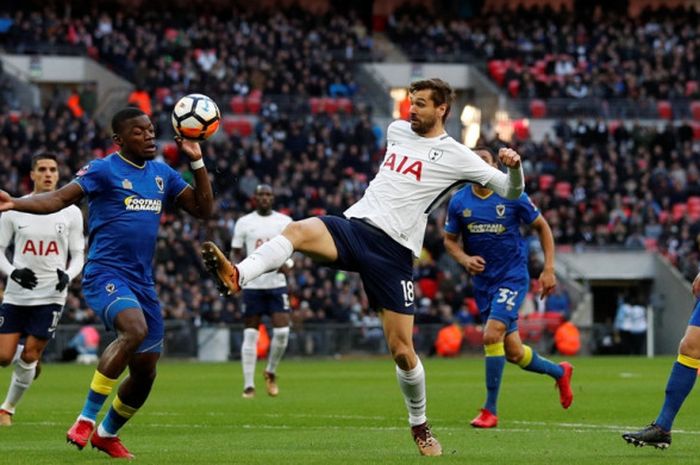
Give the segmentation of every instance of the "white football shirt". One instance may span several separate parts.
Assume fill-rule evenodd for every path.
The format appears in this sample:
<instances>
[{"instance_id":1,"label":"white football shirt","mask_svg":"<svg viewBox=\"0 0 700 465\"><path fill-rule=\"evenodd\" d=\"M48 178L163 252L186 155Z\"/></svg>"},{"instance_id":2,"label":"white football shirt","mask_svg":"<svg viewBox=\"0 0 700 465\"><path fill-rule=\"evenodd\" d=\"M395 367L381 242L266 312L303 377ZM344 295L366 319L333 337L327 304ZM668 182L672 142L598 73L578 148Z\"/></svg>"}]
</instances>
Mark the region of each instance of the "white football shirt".
<instances>
[{"instance_id":1,"label":"white football shirt","mask_svg":"<svg viewBox=\"0 0 700 465\"><path fill-rule=\"evenodd\" d=\"M261 245L280 234L285 227L293 220L290 217L273 210L270 215L262 216L255 211L240 218L235 225L233 236L231 243L231 247L235 249L242 249L245 245L245 253L250 254ZM275 271L270 272L265 273L251 281L246 283L242 288L249 289L272 289L287 286L285 274Z\"/></svg>"},{"instance_id":2,"label":"white football shirt","mask_svg":"<svg viewBox=\"0 0 700 465\"><path fill-rule=\"evenodd\" d=\"M417 258L420 253L429 214L443 202L454 189L468 182L473 182L484 186L497 176L506 177L506 174L489 165L470 149L455 140L446 133L434 138L423 137L413 132L408 121L398 120L390 124L387 131L387 150L378 172L369 185L362 198L343 213L348 218L362 218L368 220L402 245L409 248Z\"/></svg>"},{"instance_id":3,"label":"white football shirt","mask_svg":"<svg viewBox=\"0 0 700 465\"><path fill-rule=\"evenodd\" d=\"M58 282L57 269L66 270L70 250L71 252L71 271L68 276L72 279L81 271L84 253L85 241L83 234L83 217L79 208L73 205L52 214L40 215L8 210L0 215L0 253L4 252L14 238L14 251L12 264L13 268L30 268L36 275L39 284L32 290L25 289L8 277L3 302L21 306L33 306L49 304L65 305L67 289L60 292L55 289ZM72 264L76 258L80 260L79 264Z\"/></svg>"}]
</instances>

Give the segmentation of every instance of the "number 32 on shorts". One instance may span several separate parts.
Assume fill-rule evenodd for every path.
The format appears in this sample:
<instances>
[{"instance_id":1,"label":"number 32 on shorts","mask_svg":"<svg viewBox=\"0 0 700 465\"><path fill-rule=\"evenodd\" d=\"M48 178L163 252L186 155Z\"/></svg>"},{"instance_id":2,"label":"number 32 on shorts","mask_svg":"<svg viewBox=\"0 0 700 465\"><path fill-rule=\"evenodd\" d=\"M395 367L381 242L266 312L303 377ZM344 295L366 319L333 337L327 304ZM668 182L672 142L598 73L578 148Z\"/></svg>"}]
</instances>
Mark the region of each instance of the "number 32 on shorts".
<instances>
[{"instance_id":1,"label":"number 32 on shorts","mask_svg":"<svg viewBox=\"0 0 700 465\"><path fill-rule=\"evenodd\" d=\"M512 310L516 303L516 300L519 292L506 288L499 288L498 291L499 295L496 303L502 304L505 303L508 311Z\"/></svg>"}]
</instances>

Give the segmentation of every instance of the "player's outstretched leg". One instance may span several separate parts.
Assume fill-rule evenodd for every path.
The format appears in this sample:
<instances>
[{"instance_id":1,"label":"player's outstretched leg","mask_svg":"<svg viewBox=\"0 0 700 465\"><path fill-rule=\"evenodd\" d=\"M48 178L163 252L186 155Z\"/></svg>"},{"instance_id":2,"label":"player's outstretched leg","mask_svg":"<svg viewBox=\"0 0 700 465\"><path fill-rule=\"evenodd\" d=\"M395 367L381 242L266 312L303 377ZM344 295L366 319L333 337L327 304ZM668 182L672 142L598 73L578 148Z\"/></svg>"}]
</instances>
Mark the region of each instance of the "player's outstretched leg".
<instances>
[{"instance_id":1,"label":"player's outstretched leg","mask_svg":"<svg viewBox=\"0 0 700 465\"><path fill-rule=\"evenodd\" d=\"M237 268L233 266L216 244L212 242L204 242L201 251L204 264L208 271L216 281L219 292L225 295L234 295L240 291L239 276Z\"/></svg>"},{"instance_id":2,"label":"player's outstretched leg","mask_svg":"<svg viewBox=\"0 0 700 465\"><path fill-rule=\"evenodd\" d=\"M622 436L625 441L638 447L650 445L656 448L665 449L671 446L671 432L663 430L663 429L654 423L636 432L627 432L622 434Z\"/></svg>"},{"instance_id":3,"label":"player's outstretched leg","mask_svg":"<svg viewBox=\"0 0 700 465\"><path fill-rule=\"evenodd\" d=\"M560 396L560 403L564 409L568 409L571 405L573 401L573 392L571 386L571 381L573 373L573 366L568 362L563 362L556 364L549 360L540 356L530 347L526 345L522 345L522 357L518 360L508 360L514 361L524 370L542 374L546 374L555 379L557 388Z\"/></svg>"}]
</instances>

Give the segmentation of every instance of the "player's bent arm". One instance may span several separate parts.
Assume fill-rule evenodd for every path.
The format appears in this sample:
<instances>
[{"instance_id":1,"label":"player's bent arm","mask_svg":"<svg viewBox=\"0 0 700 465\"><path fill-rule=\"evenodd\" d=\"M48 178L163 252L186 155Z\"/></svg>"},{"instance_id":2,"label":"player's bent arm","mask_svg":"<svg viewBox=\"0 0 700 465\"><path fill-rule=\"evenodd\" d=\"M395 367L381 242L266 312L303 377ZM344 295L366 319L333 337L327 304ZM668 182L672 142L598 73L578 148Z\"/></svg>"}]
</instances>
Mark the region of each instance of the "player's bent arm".
<instances>
[{"instance_id":1,"label":"player's bent arm","mask_svg":"<svg viewBox=\"0 0 700 465\"><path fill-rule=\"evenodd\" d=\"M463 250L459 242L459 235L450 233L448 232L444 232L444 238L443 240L445 248L449 255L458 263L465 268L467 265L467 261L469 257Z\"/></svg>"},{"instance_id":2,"label":"player's bent arm","mask_svg":"<svg viewBox=\"0 0 700 465\"><path fill-rule=\"evenodd\" d=\"M544 267L539 279L542 290L541 295L542 299L553 292L556 286L556 278L554 269L555 255L555 248L553 236L551 229L547 222L542 215L539 215L531 225L537 231L544 255Z\"/></svg>"},{"instance_id":3,"label":"player's bent arm","mask_svg":"<svg viewBox=\"0 0 700 465\"><path fill-rule=\"evenodd\" d=\"M194 188L189 187L183 190L178 196L176 200L177 205L193 216L200 219L210 219L213 209L213 194L206 168L202 167L194 170L195 184Z\"/></svg>"},{"instance_id":4,"label":"player's bent arm","mask_svg":"<svg viewBox=\"0 0 700 465\"><path fill-rule=\"evenodd\" d=\"M28 213L39 214L47 214L54 213L80 201L84 195L84 190L74 181L59 189L51 192L33 195L28 197L18 198L6 197L0 196L0 211L9 210L14 210Z\"/></svg>"},{"instance_id":5,"label":"player's bent arm","mask_svg":"<svg viewBox=\"0 0 700 465\"><path fill-rule=\"evenodd\" d=\"M506 174L494 168L495 174L487 184L486 187L494 191L501 196L513 200L518 199L524 190L524 177L521 163L515 168L508 168L508 173Z\"/></svg>"},{"instance_id":6,"label":"player's bent arm","mask_svg":"<svg viewBox=\"0 0 700 465\"><path fill-rule=\"evenodd\" d=\"M544 269L554 271L555 253L555 247L552 230L542 215L539 215L531 225L536 231L539 237L540 243L542 247L545 261Z\"/></svg>"}]
</instances>

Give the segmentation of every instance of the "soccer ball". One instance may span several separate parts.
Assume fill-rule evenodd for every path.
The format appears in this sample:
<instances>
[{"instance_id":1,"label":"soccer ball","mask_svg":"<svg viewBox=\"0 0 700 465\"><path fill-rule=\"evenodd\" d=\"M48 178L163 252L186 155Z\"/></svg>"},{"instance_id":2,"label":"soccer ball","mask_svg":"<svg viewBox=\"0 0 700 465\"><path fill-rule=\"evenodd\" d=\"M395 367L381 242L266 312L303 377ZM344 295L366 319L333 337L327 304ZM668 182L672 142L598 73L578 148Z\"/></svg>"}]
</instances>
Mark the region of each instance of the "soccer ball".
<instances>
[{"instance_id":1,"label":"soccer ball","mask_svg":"<svg viewBox=\"0 0 700 465\"><path fill-rule=\"evenodd\" d=\"M202 141L207 139L213 135L219 128L221 117L219 109L212 99L202 94L190 94L181 98L174 106L171 116L172 125L177 135L189 140Z\"/></svg>"}]
</instances>

